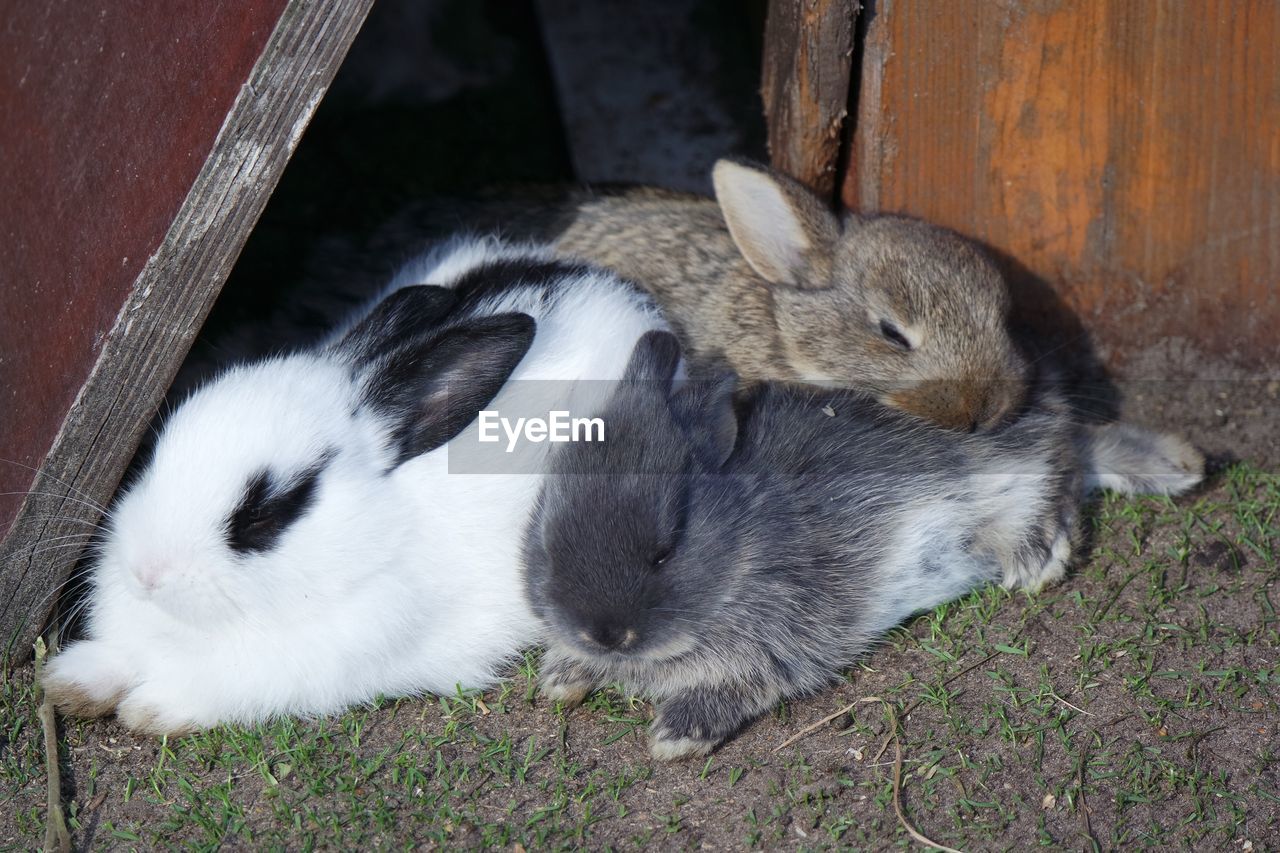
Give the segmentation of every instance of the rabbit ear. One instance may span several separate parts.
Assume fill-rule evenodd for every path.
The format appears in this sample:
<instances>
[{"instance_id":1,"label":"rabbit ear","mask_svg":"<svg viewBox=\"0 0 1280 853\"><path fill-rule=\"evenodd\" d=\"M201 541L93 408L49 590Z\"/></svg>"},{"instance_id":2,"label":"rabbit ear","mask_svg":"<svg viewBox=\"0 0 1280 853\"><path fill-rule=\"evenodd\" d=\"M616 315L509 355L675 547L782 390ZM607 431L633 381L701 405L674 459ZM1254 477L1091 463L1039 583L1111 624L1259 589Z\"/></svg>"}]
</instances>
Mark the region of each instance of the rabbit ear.
<instances>
[{"instance_id":1,"label":"rabbit ear","mask_svg":"<svg viewBox=\"0 0 1280 853\"><path fill-rule=\"evenodd\" d=\"M785 175L758 165L723 159L716 163L712 175L715 193L731 235L740 252L759 275L772 284L806 288L825 288L830 274L830 253L841 231L837 217L810 190Z\"/></svg>"},{"instance_id":2,"label":"rabbit ear","mask_svg":"<svg viewBox=\"0 0 1280 853\"><path fill-rule=\"evenodd\" d=\"M655 330L645 333L636 344L624 375L624 383L642 382L644 399L661 409L664 398L674 420L691 444L695 455L713 470L719 470L732 452L736 443L738 427L734 401L737 378L735 374L729 373L714 381L691 381L684 383L678 391L671 393L672 381L680 363L681 351L676 337L668 332Z\"/></svg>"},{"instance_id":3,"label":"rabbit ear","mask_svg":"<svg viewBox=\"0 0 1280 853\"><path fill-rule=\"evenodd\" d=\"M377 360L364 375L363 400L379 412L392 416L392 442L397 456L392 467L447 443L475 419L478 412L495 397L533 343L536 322L526 314L511 313L463 321L437 334L409 343Z\"/></svg>"},{"instance_id":4,"label":"rabbit ear","mask_svg":"<svg viewBox=\"0 0 1280 853\"><path fill-rule=\"evenodd\" d=\"M456 294L450 289L432 286L418 285L400 288L388 295L367 315L331 346L331 350L347 354L355 365L363 366L387 354L415 338L419 338L447 315L456 302Z\"/></svg>"},{"instance_id":5,"label":"rabbit ear","mask_svg":"<svg viewBox=\"0 0 1280 853\"><path fill-rule=\"evenodd\" d=\"M711 382L690 381L671 396L670 406L672 413L691 443L698 459L712 471L720 471L735 448L739 430L735 394L737 386L736 374L731 373Z\"/></svg>"},{"instance_id":6,"label":"rabbit ear","mask_svg":"<svg viewBox=\"0 0 1280 853\"><path fill-rule=\"evenodd\" d=\"M676 337L669 332L655 330L644 333L634 347L624 375L624 382L645 381L665 382L664 390L669 387L680 361L681 351Z\"/></svg>"}]
</instances>

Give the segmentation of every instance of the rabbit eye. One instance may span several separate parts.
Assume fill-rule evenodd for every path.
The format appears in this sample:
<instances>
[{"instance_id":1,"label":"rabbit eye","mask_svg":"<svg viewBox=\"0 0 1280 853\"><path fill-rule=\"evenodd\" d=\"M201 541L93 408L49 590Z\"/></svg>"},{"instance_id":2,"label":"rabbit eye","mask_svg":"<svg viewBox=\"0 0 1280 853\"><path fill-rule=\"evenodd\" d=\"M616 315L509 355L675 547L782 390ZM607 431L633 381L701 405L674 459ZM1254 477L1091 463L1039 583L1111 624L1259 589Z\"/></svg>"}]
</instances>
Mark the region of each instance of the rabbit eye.
<instances>
[{"instance_id":1,"label":"rabbit eye","mask_svg":"<svg viewBox=\"0 0 1280 853\"><path fill-rule=\"evenodd\" d=\"M879 323L879 330L884 338L897 347L905 351L909 351L913 348L910 342L902 332L892 323L887 320L882 319Z\"/></svg>"},{"instance_id":2,"label":"rabbit eye","mask_svg":"<svg viewBox=\"0 0 1280 853\"><path fill-rule=\"evenodd\" d=\"M321 461L284 487L274 486L268 471L261 471L250 481L238 506L226 522L225 533L228 545L234 551L241 554L266 551L273 547L288 526L304 514L314 501L318 479L326 463L333 456L329 453L322 457Z\"/></svg>"},{"instance_id":3,"label":"rabbit eye","mask_svg":"<svg viewBox=\"0 0 1280 853\"><path fill-rule=\"evenodd\" d=\"M664 565L672 554L673 548L667 547L655 553L651 560L651 564L654 569L659 568Z\"/></svg>"}]
</instances>

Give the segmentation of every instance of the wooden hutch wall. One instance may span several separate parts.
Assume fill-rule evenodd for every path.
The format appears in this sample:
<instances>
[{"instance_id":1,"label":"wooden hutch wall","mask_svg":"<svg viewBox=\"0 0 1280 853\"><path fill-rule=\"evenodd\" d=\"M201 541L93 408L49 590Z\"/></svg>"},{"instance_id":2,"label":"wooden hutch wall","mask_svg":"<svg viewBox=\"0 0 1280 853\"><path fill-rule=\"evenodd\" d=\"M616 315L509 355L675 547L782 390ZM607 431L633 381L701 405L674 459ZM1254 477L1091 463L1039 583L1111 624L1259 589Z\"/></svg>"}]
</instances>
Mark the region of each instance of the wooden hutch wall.
<instances>
[{"instance_id":1,"label":"wooden hutch wall","mask_svg":"<svg viewBox=\"0 0 1280 853\"><path fill-rule=\"evenodd\" d=\"M849 208L905 212L929 218L986 242L1016 260L1023 274L1048 284L1093 336L1105 362L1131 379L1151 379L1239 370L1274 376L1280 367L1280 297L1280 4L1271 0L1208 0L1191 4L1166 0L957 0L879 0L865 8L856 122L839 197Z\"/></svg>"}]
</instances>

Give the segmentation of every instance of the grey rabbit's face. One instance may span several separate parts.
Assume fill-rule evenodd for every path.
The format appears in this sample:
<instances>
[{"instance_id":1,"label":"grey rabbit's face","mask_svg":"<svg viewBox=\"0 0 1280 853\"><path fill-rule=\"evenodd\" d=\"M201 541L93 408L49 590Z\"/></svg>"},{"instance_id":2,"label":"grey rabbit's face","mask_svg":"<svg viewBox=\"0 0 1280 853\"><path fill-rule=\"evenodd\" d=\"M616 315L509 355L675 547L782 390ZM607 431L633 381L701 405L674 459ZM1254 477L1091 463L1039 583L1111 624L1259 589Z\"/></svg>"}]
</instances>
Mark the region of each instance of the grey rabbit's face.
<instances>
[{"instance_id":1,"label":"grey rabbit's face","mask_svg":"<svg viewBox=\"0 0 1280 853\"><path fill-rule=\"evenodd\" d=\"M1007 333L1009 295L1000 271L970 242L951 232L919 220L896 216L848 217L842 224L820 199L785 175L754 165L721 160L714 171L717 199L735 243L757 274L769 282L779 336L796 378L864 389L889 406L951 429L974 431L994 428L1012 417L1024 402L1029 368Z\"/></svg>"},{"instance_id":2,"label":"grey rabbit's face","mask_svg":"<svg viewBox=\"0 0 1280 853\"><path fill-rule=\"evenodd\" d=\"M560 642L575 649L581 657L605 660L631 659L654 662L676 657L694 648L708 602L709 584L703 581L701 568L690 560L681 497L672 478L649 475L590 474L583 476L570 476L548 486L545 497L549 510L525 556L534 609Z\"/></svg>"},{"instance_id":3,"label":"grey rabbit's face","mask_svg":"<svg viewBox=\"0 0 1280 853\"><path fill-rule=\"evenodd\" d=\"M589 659L661 661L693 650L729 578L726 561L707 555L725 553L715 546L717 499L691 501L691 489L698 479L728 480L706 472L705 456L688 436L689 425L680 423L683 399L691 413L701 408L700 390L691 385L672 396L669 384L680 354L673 337L666 333L650 333L636 346L625 382L602 415L608 429L604 442L569 445L556 455L527 538L525 556L527 586L532 607L558 640ZM712 489L728 495L736 486L724 481ZM732 434L720 438L732 446Z\"/></svg>"}]
</instances>

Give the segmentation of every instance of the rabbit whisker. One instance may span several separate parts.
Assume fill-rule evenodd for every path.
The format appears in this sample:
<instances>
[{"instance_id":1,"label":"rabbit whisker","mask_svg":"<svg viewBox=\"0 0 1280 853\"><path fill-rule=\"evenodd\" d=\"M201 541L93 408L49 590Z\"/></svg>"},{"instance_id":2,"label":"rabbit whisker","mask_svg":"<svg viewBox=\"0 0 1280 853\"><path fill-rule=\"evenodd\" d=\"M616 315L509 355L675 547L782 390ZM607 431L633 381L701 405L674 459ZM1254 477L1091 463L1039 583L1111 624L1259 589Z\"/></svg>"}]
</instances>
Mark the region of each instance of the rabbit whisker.
<instances>
[{"instance_id":1,"label":"rabbit whisker","mask_svg":"<svg viewBox=\"0 0 1280 853\"><path fill-rule=\"evenodd\" d=\"M88 507L102 514L106 514L108 510L95 502L87 501L69 494L62 494L55 492L48 492L31 490L31 491L0 492L0 497L15 496L27 496L48 497L65 500L80 504Z\"/></svg>"},{"instance_id":2,"label":"rabbit whisker","mask_svg":"<svg viewBox=\"0 0 1280 853\"><path fill-rule=\"evenodd\" d=\"M41 517L36 520L60 523L71 523L89 525L96 530L100 530L105 532L106 528L99 522L88 519L70 516L53 514L49 514Z\"/></svg>"},{"instance_id":3,"label":"rabbit whisker","mask_svg":"<svg viewBox=\"0 0 1280 853\"><path fill-rule=\"evenodd\" d=\"M51 544L43 542L38 543L29 550L31 556L49 552L71 548L83 548L85 543L77 541L71 542L56 542Z\"/></svg>"},{"instance_id":4,"label":"rabbit whisker","mask_svg":"<svg viewBox=\"0 0 1280 853\"><path fill-rule=\"evenodd\" d=\"M54 481L54 482L67 488L84 499L91 501L93 500L92 496L65 480L51 474L36 467L32 466L6 458L0 457L0 463L8 464L28 470Z\"/></svg>"},{"instance_id":5,"label":"rabbit whisker","mask_svg":"<svg viewBox=\"0 0 1280 853\"><path fill-rule=\"evenodd\" d=\"M73 572L55 586L34 605L37 610L46 606L57 596L87 581L87 574L80 572ZM74 562L68 561L67 565L74 566Z\"/></svg>"},{"instance_id":6,"label":"rabbit whisker","mask_svg":"<svg viewBox=\"0 0 1280 853\"><path fill-rule=\"evenodd\" d=\"M697 615L697 611L692 609L684 608L660 607L649 607L648 610L652 612L683 614Z\"/></svg>"},{"instance_id":7,"label":"rabbit whisker","mask_svg":"<svg viewBox=\"0 0 1280 853\"><path fill-rule=\"evenodd\" d=\"M88 549L90 542L84 539L76 541L62 541L67 537L58 537L54 539L38 541L20 550L13 555L16 560L25 557L33 557L41 553L54 550L74 547L84 549ZM76 534L77 537L84 534Z\"/></svg>"},{"instance_id":8,"label":"rabbit whisker","mask_svg":"<svg viewBox=\"0 0 1280 853\"><path fill-rule=\"evenodd\" d=\"M1029 362L1032 365L1038 365L1052 355L1068 347L1073 346L1082 340L1086 339L1089 335L1089 331L1084 331L1062 342L1049 350L1039 354Z\"/></svg>"}]
</instances>

